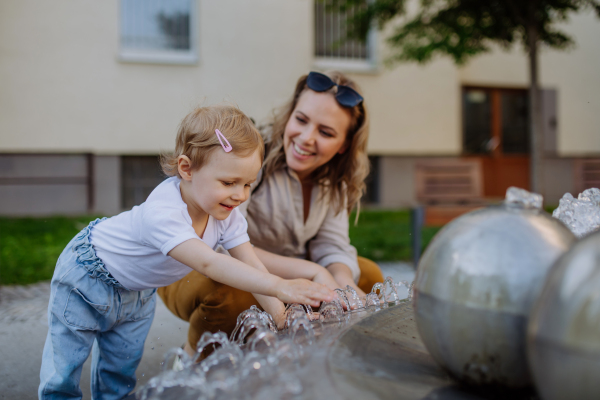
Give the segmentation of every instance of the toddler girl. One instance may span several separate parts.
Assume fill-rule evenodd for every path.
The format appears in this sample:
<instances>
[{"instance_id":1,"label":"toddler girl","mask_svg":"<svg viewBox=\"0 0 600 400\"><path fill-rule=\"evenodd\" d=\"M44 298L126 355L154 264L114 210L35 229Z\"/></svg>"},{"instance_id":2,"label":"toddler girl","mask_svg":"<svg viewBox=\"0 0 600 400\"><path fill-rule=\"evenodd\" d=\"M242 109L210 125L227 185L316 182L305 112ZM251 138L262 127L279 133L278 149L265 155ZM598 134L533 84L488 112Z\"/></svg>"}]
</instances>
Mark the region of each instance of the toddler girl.
<instances>
[{"instance_id":1,"label":"toddler girl","mask_svg":"<svg viewBox=\"0 0 600 400\"><path fill-rule=\"evenodd\" d=\"M155 188L145 203L111 218L93 221L69 243L59 258L51 284L49 307L49 329L44 349L40 377L39 398L82 398L79 382L83 363L92 351L91 390L93 399L121 399L135 388L135 371L141 359L145 340L154 316L156 288L168 285L180 279L193 269L214 280L245 291L252 292L262 307L273 316L280 327L283 323L284 301L318 305L320 301L332 301L334 293L322 285L302 279L286 280L270 274L256 256L246 233L247 222L236 208L249 197L249 189L262 165L264 145L260 135L249 118L236 108L227 106L197 108L184 119L178 131L175 153L162 159L163 171L171 177ZM231 257L213 251L220 245L230 252Z\"/></svg>"}]
</instances>

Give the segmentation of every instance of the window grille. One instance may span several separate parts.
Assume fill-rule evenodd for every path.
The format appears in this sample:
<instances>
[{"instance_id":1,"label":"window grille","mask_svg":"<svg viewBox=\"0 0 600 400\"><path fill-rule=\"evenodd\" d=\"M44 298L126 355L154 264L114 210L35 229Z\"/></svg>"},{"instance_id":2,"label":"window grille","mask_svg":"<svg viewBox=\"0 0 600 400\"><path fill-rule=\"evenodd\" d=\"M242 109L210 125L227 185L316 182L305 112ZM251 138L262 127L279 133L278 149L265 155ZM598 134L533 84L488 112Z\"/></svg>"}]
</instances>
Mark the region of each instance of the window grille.
<instances>
[{"instance_id":1,"label":"window grille","mask_svg":"<svg viewBox=\"0 0 600 400\"><path fill-rule=\"evenodd\" d=\"M371 58L370 43L369 37L365 38L365 41L353 40L346 40L346 19L350 18L360 10L366 8L366 1L361 5L356 5L344 11L332 7L329 1L325 1L315 0L315 56L320 57L347 60L367 61Z\"/></svg>"},{"instance_id":2,"label":"window grille","mask_svg":"<svg viewBox=\"0 0 600 400\"><path fill-rule=\"evenodd\" d=\"M575 162L575 193L580 193L587 189L600 187L600 159L577 159Z\"/></svg>"},{"instance_id":3,"label":"window grille","mask_svg":"<svg viewBox=\"0 0 600 400\"><path fill-rule=\"evenodd\" d=\"M121 0L121 32L120 37L121 57L129 61L171 61L175 62L196 61L193 30L195 17L194 0Z\"/></svg>"}]
</instances>

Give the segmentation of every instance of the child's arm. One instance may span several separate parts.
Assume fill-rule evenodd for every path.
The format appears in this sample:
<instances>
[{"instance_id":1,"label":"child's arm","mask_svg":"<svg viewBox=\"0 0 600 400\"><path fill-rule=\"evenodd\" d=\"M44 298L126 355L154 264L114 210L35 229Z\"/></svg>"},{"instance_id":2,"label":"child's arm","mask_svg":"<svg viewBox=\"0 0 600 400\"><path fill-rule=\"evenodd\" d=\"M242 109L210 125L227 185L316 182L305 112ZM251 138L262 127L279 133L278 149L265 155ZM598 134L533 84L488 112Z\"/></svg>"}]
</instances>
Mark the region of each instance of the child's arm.
<instances>
[{"instance_id":1,"label":"child's arm","mask_svg":"<svg viewBox=\"0 0 600 400\"><path fill-rule=\"evenodd\" d=\"M180 244L171 250L168 255L204 275L216 281L248 292L275 297L284 302L308 304L318 306L321 301L330 301L336 296L333 292L323 285L302 279L286 280L267 272L262 265L256 268L229 256L217 253L200 240L190 239ZM246 246L251 246L248 242Z\"/></svg>"},{"instance_id":2,"label":"child's arm","mask_svg":"<svg viewBox=\"0 0 600 400\"><path fill-rule=\"evenodd\" d=\"M286 279L291 279L302 278L326 285L329 289L344 288L346 287L337 281L327 269L311 261L278 255L262 249L254 247L254 251L260 260L265 266L269 272Z\"/></svg>"},{"instance_id":3,"label":"child's arm","mask_svg":"<svg viewBox=\"0 0 600 400\"><path fill-rule=\"evenodd\" d=\"M285 307L282 302L275 298L254 293L253 295L265 311L273 317L278 327L283 327L285 320ZM247 242L228 250L231 256L263 272L269 272L257 256L252 246L249 242Z\"/></svg>"}]
</instances>

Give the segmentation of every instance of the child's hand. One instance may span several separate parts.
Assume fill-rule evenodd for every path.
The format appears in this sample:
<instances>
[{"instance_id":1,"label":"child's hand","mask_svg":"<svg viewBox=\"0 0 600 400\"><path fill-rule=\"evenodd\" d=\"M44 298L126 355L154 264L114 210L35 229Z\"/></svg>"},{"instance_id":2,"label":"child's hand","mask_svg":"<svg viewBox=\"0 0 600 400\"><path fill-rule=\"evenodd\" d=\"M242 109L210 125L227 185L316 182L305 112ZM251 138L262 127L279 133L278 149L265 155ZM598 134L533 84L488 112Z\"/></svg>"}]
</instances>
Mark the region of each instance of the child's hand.
<instances>
[{"instance_id":1,"label":"child's hand","mask_svg":"<svg viewBox=\"0 0 600 400\"><path fill-rule=\"evenodd\" d=\"M283 284L278 287L276 297L284 303L291 303L308 304L315 307L319 306L321 301L332 301L335 297L335 293L324 285L304 279L295 279L291 280L283 280Z\"/></svg>"}]
</instances>

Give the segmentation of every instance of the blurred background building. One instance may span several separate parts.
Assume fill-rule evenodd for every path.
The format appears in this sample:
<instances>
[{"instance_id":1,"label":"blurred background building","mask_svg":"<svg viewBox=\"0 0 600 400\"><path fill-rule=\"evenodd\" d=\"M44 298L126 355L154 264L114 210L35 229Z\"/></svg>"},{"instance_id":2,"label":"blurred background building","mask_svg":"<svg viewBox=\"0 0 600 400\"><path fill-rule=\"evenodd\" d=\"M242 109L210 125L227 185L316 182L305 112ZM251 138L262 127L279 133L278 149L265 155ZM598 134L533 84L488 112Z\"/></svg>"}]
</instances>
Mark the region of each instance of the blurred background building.
<instances>
[{"instance_id":1,"label":"blurred background building","mask_svg":"<svg viewBox=\"0 0 600 400\"><path fill-rule=\"evenodd\" d=\"M528 87L527 56L520 50L491 52L460 67L443 58L425 66L406 64L385 68L386 47L381 33L371 32L366 43L339 43L344 20L313 0L156 0L71 1L3 0L0 4L0 215L97 214L112 215L140 203L163 178L156 157L162 152L172 150L178 122L195 106L226 102L234 103L260 124L266 122L273 109L287 101L299 76L311 70L337 69L346 72L361 85L372 117L369 150L373 167L366 201L382 207L406 207L429 201L450 200L459 202L502 197L508 185L529 188ZM585 188L600 185L600 22L590 13L571 17L564 28L575 38L576 48L565 52L542 50L540 62L544 117L544 193L546 203L555 204L566 191L576 194Z\"/></svg>"}]
</instances>

